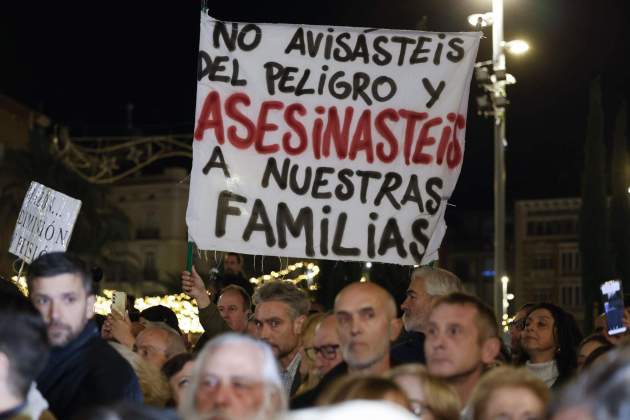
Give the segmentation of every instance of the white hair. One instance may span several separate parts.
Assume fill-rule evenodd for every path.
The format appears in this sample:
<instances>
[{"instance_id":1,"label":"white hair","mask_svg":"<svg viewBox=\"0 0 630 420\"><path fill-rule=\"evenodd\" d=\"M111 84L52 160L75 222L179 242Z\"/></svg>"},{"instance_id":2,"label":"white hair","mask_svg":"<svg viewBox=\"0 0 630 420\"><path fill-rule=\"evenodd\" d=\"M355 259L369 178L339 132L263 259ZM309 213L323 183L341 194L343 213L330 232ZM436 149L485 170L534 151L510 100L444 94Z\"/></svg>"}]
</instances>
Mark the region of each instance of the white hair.
<instances>
[{"instance_id":1,"label":"white hair","mask_svg":"<svg viewBox=\"0 0 630 420\"><path fill-rule=\"evenodd\" d=\"M427 293L432 296L444 296L454 292L463 292L464 290L461 280L453 273L441 268L427 266L423 266L415 269L412 273L411 278L412 280L418 277L424 279L424 286Z\"/></svg>"},{"instance_id":2,"label":"white hair","mask_svg":"<svg viewBox=\"0 0 630 420\"><path fill-rule=\"evenodd\" d=\"M166 333L166 357L170 358L176 355L187 352L186 345L181 335L174 329L164 322L153 322L149 321L144 324L145 328L138 334L138 337L147 331L152 329L161 330Z\"/></svg>"},{"instance_id":3,"label":"white hair","mask_svg":"<svg viewBox=\"0 0 630 420\"><path fill-rule=\"evenodd\" d=\"M235 355L252 358L252 348L258 350L262 357L261 374L266 390L266 397L261 412L266 416L260 418L267 418L271 415L287 410L288 403L285 394L278 364L270 346L266 343L246 335L231 332L222 334L207 342L196 358L190 385L186 390L179 412L184 420L193 420L202 419L196 409L196 394L199 387L207 359L221 347L229 345L237 345L241 352L237 351Z\"/></svg>"}]
</instances>

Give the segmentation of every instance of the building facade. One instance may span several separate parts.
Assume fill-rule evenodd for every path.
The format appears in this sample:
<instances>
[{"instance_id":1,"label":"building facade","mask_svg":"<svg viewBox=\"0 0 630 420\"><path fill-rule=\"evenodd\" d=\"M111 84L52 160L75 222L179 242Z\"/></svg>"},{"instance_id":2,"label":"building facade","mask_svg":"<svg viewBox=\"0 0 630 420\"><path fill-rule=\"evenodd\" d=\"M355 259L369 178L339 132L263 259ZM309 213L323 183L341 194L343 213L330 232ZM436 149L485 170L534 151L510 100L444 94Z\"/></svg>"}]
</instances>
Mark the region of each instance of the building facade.
<instances>
[{"instance_id":1,"label":"building facade","mask_svg":"<svg viewBox=\"0 0 630 420\"><path fill-rule=\"evenodd\" d=\"M185 268L187 245L187 230L185 218L188 196L187 171L182 168L169 168L161 175L142 175L129 178L122 182L111 187L107 199L121 209L129 218L131 239L127 241L114 242L108 245L105 251L109 260L120 263L104 268L106 275L103 286L127 291L139 295L165 292L170 284L179 284L179 273Z\"/></svg>"},{"instance_id":2,"label":"building facade","mask_svg":"<svg viewBox=\"0 0 630 420\"><path fill-rule=\"evenodd\" d=\"M515 296L513 312L527 302L551 302L561 306L573 314L578 322L582 322L584 318L584 307L581 288L581 265L578 234L578 220L581 200L576 198L517 201L515 207L515 274L511 281L510 289Z\"/></svg>"}]
</instances>

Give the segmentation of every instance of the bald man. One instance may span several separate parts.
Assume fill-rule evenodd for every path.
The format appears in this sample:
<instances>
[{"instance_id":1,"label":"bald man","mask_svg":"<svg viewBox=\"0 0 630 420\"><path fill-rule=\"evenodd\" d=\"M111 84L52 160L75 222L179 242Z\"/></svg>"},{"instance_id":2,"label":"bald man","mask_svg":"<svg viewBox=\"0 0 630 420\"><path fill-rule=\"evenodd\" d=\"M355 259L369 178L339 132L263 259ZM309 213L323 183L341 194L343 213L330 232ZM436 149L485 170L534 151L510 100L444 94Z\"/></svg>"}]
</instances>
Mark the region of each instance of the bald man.
<instances>
[{"instance_id":1,"label":"bald man","mask_svg":"<svg viewBox=\"0 0 630 420\"><path fill-rule=\"evenodd\" d=\"M313 406L321 392L336 379L344 374L358 372L368 374L379 375L385 373L390 367L390 342L394 337L394 325L396 314L396 307L394 299L386 290L374 283L352 283L346 287L337 295L334 306L334 314L337 321L337 327L343 361L325 375L315 388L291 400L291 408L301 408Z\"/></svg>"},{"instance_id":2,"label":"bald man","mask_svg":"<svg viewBox=\"0 0 630 420\"><path fill-rule=\"evenodd\" d=\"M394 338L394 323L396 316L396 307L394 299L386 290L374 283L353 283L342 290L335 299L334 311L337 321L343 359L347 363L349 372L359 372L377 375L384 373L390 368L390 360L389 353L390 343Z\"/></svg>"}]
</instances>

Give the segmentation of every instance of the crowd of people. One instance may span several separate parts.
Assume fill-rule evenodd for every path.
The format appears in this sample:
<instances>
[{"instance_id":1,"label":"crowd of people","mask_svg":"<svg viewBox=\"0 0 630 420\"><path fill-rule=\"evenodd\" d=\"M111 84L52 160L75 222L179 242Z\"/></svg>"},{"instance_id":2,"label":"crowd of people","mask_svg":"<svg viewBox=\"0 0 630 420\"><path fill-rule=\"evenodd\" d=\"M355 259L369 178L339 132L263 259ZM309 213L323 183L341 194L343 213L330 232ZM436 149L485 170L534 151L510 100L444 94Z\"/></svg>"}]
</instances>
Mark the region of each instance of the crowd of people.
<instances>
[{"instance_id":1,"label":"crowd of people","mask_svg":"<svg viewBox=\"0 0 630 420\"><path fill-rule=\"evenodd\" d=\"M599 318L592 334L585 338L572 315L555 304L537 301L520 308L509 325L509 341L504 341L494 312L475 296L464 292L461 281L451 272L436 267L419 267L412 272L405 300L398 306L390 293L375 282L354 282L341 289L328 312L313 304L308 292L289 282L273 280L248 291L241 280L242 258L236 254L227 254L229 275L210 291L195 268L181 273L182 290L196 301L204 333L194 341L180 331L176 315L166 306L154 306L134 315L132 305L124 315L114 313L99 321L94 315L95 290L91 272L82 260L68 253L48 253L37 258L28 268L28 298L11 282L0 281L0 419L224 419L353 419L494 420L517 419L596 420L630 418L630 351L625 334L610 336ZM630 328L628 313L623 322Z\"/></svg>"}]
</instances>

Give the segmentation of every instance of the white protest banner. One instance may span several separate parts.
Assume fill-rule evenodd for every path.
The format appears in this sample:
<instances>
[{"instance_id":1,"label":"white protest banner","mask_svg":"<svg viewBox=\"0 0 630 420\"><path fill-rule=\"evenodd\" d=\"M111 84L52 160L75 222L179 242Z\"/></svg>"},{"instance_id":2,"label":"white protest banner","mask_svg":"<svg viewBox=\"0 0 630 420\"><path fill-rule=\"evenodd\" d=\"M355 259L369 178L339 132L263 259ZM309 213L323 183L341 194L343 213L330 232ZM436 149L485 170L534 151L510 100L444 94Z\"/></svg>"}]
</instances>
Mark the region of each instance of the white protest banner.
<instances>
[{"instance_id":1,"label":"white protest banner","mask_svg":"<svg viewBox=\"0 0 630 420\"><path fill-rule=\"evenodd\" d=\"M10 245L9 252L19 257L24 261L29 264L40 255L51 252L66 250L81 206L81 201L73 198L33 181L30 185L20 211Z\"/></svg>"},{"instance_id":2,"label":"white protest banner","mask_svg":"<svg viewBox=\"0 0 630 420\"><path fill-rule=\"evenodd\" d=\"M444 218L445 209L459 175L463 160L469 87L480 37L480 33L437 33L375 29L274 24L251 24L219 22L202 13L192 170L187 215L189 237L202 249L280 256L418 264L434 260L446 229Z\"/></svg>"}]
</instances>

